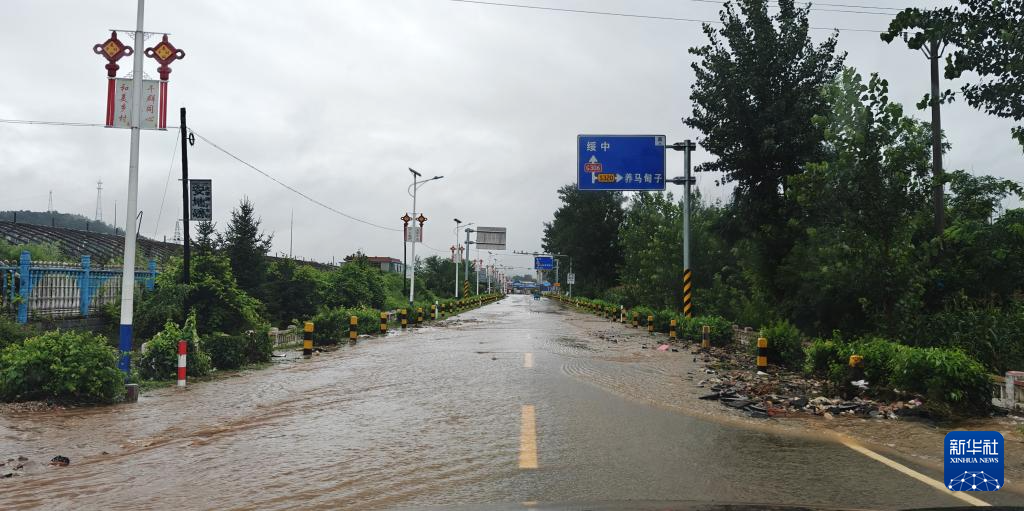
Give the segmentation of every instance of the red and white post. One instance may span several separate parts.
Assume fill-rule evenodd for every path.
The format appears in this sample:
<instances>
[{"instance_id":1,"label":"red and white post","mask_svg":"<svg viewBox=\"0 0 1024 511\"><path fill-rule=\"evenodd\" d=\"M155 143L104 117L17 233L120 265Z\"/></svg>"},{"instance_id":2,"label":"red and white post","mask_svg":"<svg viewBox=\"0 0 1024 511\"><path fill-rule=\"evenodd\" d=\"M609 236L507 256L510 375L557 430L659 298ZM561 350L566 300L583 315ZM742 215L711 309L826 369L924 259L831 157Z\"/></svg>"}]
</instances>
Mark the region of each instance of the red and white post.
<instances>
[{"instance_id":1,"label":"red and white post","mask_svg":"<svg viewBox=\"0 0 1024 511\"><path fill-rule=\"evenodd\" d=\"M178 347L178 355L177 378L177 386L182 387L186 386L186 375L187 365L186 361L187 355L187 340L179 340Z\"/></svg>"}]
</instances>

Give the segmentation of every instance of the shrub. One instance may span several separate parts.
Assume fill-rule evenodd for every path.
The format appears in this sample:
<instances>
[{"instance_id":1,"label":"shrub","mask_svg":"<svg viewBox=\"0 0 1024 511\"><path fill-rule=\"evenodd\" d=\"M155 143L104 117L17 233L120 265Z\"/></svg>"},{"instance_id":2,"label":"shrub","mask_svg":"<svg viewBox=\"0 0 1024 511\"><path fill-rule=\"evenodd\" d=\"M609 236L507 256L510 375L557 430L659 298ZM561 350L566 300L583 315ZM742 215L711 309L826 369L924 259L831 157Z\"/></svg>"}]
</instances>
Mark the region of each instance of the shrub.
<instances>
[{"instance_id":1,"label":"shrub","mask_svg":"<svg viewBox=\"0 0 1024 511\"><path fill-rule=\"evenodd\" d=\"M266 335L261 335L260 332L250 331L237 335L217 334L206 337L202 343L203 350L207 352L214 367L218 369L236 369L247 364L268 362L271 358L273 347L273 341Z\"/></svg>"},{"instance_id":2,"label":"shrub","mask_svg":"<svg viewBox=\"0 0 1024 511\"><path fill-rule=\"evenodd\" d=\"M209 355L213 366L219 369L237 369L246 363L245 347L247 340L244 336L238 335L215 334L206 338L203 343L203 348Z\"/></svg>"},{"instance_id":3,"label":"shrub","mask_svg":"<svg viewBox=\"0 0 1024 511\"><path fill-rule=\"evenodd\" d=\"M707 316L697 316L691 319L688 326L691 330L693 340L700 340L702 337L702 326L706 325L710 326L710 330L709 339L712 346L729 346L733 341L733 337L732 322L720 316L709 315Z\"/></svg>"},{"instance_id":4,"label":"shrub","mask_svg":"<svg viewBox=\"0 0 1024 511\"><path fill-rule=\"evenodd\" d=\"M107 403L119 400L124 393L124 375L117 369L118 353L108 345L105 338L88 333L56 330L26 339L22 343L9 345L0 354L0 398L6 401L18 401L40 399L51 399L70 402L98 402Z\"/></svg>"},{"instance_id":5,"label":"shrub","mask_svg":"<svg viewBox=\"0 0 1024 511\"><path fill-rule=\"evenodd\" d=\"M348 337L350 316L355 315L358 319L357 332L361 334L372 334L379 331L379 310L371 309L357 309L336 308L322 310L311 319L315 327L314 340L345 341Z\"/></svg>"},{"instance_id":6,"label":"shrub","mask_svg":"<svg viewBox=\"0 0 1024 511\"><path fill-rule=\"evenodd\" d=\"M804 367L804 372L808 374L823 377L828 375L830 366L835 361L840 359L839 350L841 341L836 341L828 339L815 339L809 346L804 349L805 356Z\"/></svg>"},{"instance_id":7,"label":"shrub","mask_svg":"<svg viewBox=\"0 0 1024 511\"><path fill-rule=\"evenodd\" d=\"M140 376L147 379L162 380L176 377L177 363L178 341L182 339L188 341L187 350L187 376L203 376L209 373L212 363L209 355L201 348L195 328L195 316L191 314L183 328L170 321L166 323L163 330L155 335L146 345L146 349L138 357L136 363Z\"/></svg>"},{"instance_id":8,"label":"shrub","mask_svg":"<svg viewBox=\"0 0 1024 511\"><path fill-rule=\"evenodd\" d=\"M6 317L0 316L0 351L11 344L20 344L26 339L30 337L35 333L33 328L28 326L19 324Z\"/></svg>"},{"instance_id":9,"label":"shrub","mask_svg":"<svg viewBox=\"0 0 1024 511\"><path fill-rule=\"evenodd\" d=\"M796 327L786 320L774 322L761 328L761 335L768 340L768 358L770 362L783 366L794 368L801 367L805 358L801 340L801 333ZM756 344L752 347L756 350Z\"/></svg>"}]
</instances>

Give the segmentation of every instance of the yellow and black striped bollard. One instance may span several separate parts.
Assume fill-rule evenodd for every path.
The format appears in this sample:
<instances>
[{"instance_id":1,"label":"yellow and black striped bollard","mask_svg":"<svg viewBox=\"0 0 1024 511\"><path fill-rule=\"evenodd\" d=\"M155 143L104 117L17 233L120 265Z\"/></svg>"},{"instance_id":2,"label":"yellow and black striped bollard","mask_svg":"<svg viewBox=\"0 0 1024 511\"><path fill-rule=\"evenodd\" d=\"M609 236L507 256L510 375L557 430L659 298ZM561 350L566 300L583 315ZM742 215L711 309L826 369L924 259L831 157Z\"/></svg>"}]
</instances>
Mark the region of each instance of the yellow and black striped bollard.
<instances>
[{"instance_id":1,"label":"yellow and black striped bollard","mask_svg":"<svg viewBox=\"0 0 1024 511\"><path fill-rule=\"evenodd\" d=\"M669 338L671 342L676 341L677 336L676 332L677 320L673 318L670 320L669 327Z\"/></svg>"},{"instance_id":2,"label":"yellow and black striped bollard","mask_svg":"<svg viewBox=\"0 0 1024 511\"><path fill-rule=\"evenodd\" d=\"M683 312L685 317L690 318L692 317L692 271L687 267L684 271L683 280Z\"/></svg>"},{"instance_id":3,"label":"yellow and black striped bollard","mask_svg":"<svg viewBox=\"0 0 1024 511\"><path fill-rule=\"evenodd\" d=\"M639 324L639 313L637 312L633 312L632 317L632 325L634 328L638 328Z\"/></svg>"},{"instance_id":4,"label":"yellow and black striped bollard","mask_svg":"<svg viewBox=\"0 0 1024 511\"><path fill-rule=\"evenodd\" d=\"M422 324L423 320L423 308L421 307L417 307L416 325Z\"/></svg>"},{"instance_id":5,"label":"yellow and black striped bollard","mask_svg":"<svg viewBox=\"0 0 1024 511\"><path fill-rule=\"evenodd\" d=\"M439 317L438 312L438 308L437 304L431 304L431 315L432 319L436 321Z\"/></svg>"},{"instance_id":6,"label":"yellow and black striped bollard","mask_svg":"<svg viewBox=\"0 0 1024 511\"><path fill-rule=\"evenodd\" d=\"M757 351L757 367L759 371L767 371L768 365L768 340L764 337L759 337L757 343L758 348Z\"/></svg>"},{"instance_id":7,"label":"yellow and black striped bollard","mask_svg":"<svg viewBox=\"0 0 1024 511\"><path fill-rule=\"evenodd\" d=\"M387 312L382 311L380 314L380 333L383 335L387 333L388 316Z\"/></svg>"},{"instance_id":8,"label":"yellow and black striped bollard","mask_svg":"<svg viewBox=\"0 0 1024 511\"><path fill-rule=\"evenodd\" d=\"M647 318L647 330L649 334L653 334L654 332L654 316L652 315L648 315Z\"/></svg>"},{"instance_id":9,"label":"yellow and black striped bollard","mask_svg":"<svg viewBox=\"0 0 1024 511\"><path fill-rule=\"evenodd\" d=\"M312 357L313 346L313 342L314 322L304 322L303 345L303 357L308 358Z\"/></svg>"},{"instance_id":10,"label":"yellow and black striped bollard","mask_svg":"<svg viewBox=\"0 0 1024 511\"><path fill-rule=\"evenodd\" d=\"M356 343L358 336L358 316L352 315L349 322L349 341L352 343Z\"/></svg>"},{"instance_id":11,"label":"yellow and black striped bollard","mask_svg":"<svg viewBox=\"0 0 1024 511\"><path fill-rule=\"evenodd\" d=\"M401 329L406 329L408 324L407 309L402 308L404 309L400 309L400 319Z\"/></svg>"},{"instance_id":12,"label":"yellow and black striped bollard","mask_svg":"<svg viewBox=\"0 0 1024 511\"><path fill-rule=\"evenodd\" d=\"M710 348L710 325L702 325L702 349L707 350Z\"/></svg>"}]
</instances>

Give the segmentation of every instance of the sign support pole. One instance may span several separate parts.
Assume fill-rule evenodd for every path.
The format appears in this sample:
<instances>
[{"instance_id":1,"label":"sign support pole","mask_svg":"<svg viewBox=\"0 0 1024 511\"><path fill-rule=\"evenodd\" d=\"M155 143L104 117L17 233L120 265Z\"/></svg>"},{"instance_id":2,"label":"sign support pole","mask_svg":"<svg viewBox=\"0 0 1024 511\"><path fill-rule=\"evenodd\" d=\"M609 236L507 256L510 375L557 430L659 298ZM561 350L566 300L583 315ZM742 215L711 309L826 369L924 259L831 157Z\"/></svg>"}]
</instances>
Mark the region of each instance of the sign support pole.
<instances>
[{"instance_id":1,"label":"sign support pole","mask_svg":"<svg viewBox=\"0 0 1024 511\"><path fill-rule=\"evenodd\" d=\"M140 141L143 97L142 91L144 34L143 30L144 10L144 0L137 0L137 25L134 41L132 112L128 193L127 216L130 220L125 224L125 239L121 288L121 303L119 333L119 347L120 353L119 368L127 375L130 371L130 354L132 346L133 305L137 225L134 220L137 216L139 147Z\"/></svg>"},{"instance_id":2,"label":"sign support pole","mask_svg":"<svg viewBox=\"0 0 1024 511\"><path fill-rule=\"evenodd\" d=\"M411 243L411 254L412 264L410 277L409 296L409 306L413 307L414 303L415 281L415 273L416 257L415 252L417 233L413 232ZM413 221L413 227L415 230L415 220L417 216L416 208L417 184L419 173L410 168L409 170L413 175L413 209L412 213Z\"/></svg>"},{"instance_id":3,"label":"sign support pole","mask_svg":"<svg viewBox=\"0 0 1024 511\"><path fill-rule=\"evenodd\" d=\"M684 152L684 177L671 179L671 183L684 185L683 208L683 308L684 316L688 318L692 317L692 274L690 264L690 234L689 223L691 187L695 181L691 173L691 154L697 147L695 143L688 139L683 142L673 144L667 147Z\"/></svg>"}]
</instances>

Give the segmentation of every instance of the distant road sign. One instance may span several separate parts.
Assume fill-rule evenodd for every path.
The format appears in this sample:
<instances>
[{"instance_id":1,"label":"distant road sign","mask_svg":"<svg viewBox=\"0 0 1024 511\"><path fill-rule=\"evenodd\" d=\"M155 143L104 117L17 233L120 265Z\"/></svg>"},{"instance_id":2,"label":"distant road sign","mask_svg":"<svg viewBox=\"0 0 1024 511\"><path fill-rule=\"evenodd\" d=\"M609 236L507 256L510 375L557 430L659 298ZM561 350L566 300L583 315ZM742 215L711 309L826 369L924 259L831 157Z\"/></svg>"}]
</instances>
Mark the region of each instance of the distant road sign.
<instances>
[{"instance_id":1,"label":"distant road sign","mask_svg":"<svg viewBox=\"0 0 1024 511\"><path fill-rule=\"evenodd\" d=\"M581 190L602 191L657 191L666 189L666 137L662 135L578 135L578 186Z\"/></svg>"},{"instance_id":2,"label":"distant road sign","mask_svg":"<svg viewBox=\"0 0 1024 511\"><path fill-rule=\"evenodd\" d=\"M209 179L189 179L190 205L190 220L195 221L212 221L212 181Z\"/></svg>"},{"instance_id":3,"label":"distant road sign","mask_svg":"<svg viewBox=\"0 0 1024 511\"><path fill-rule=\"evenodd\" d=\"M546 256L538 256L533 259L535 263L534 268L536 270L549 270L554 269L554 262L552 257Z\"/></svg>"},{"instance_id":4,"label":"distant road sign","mask_svg":"<svg viewBox=\"0 0 1024 511\"><path fill-rule=\"evenodd\" d=\"M476 235L476 245L478 249L489 250L506 250L506 236L507 232L505 227L478 227L475 229Z\"/></svg>"}]
</instances>

